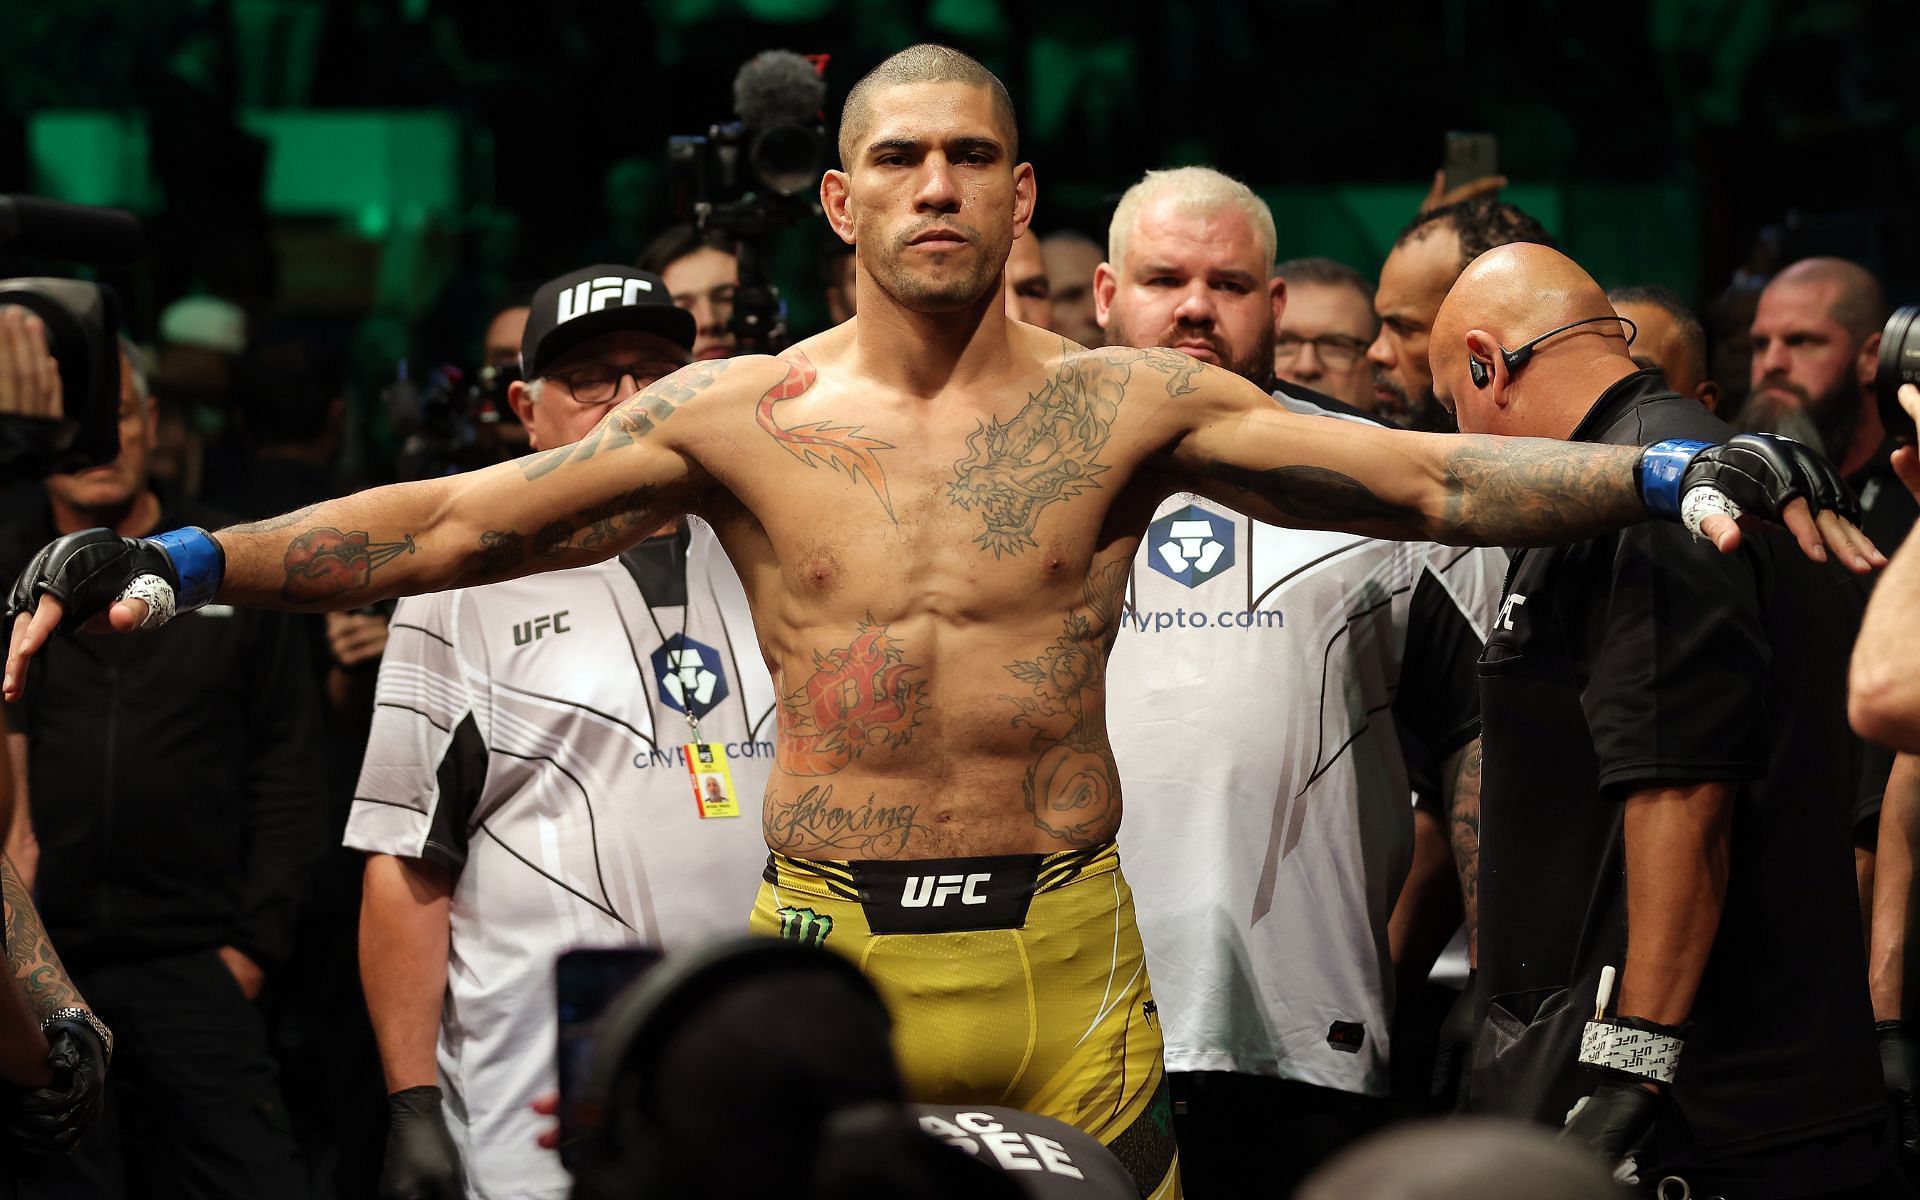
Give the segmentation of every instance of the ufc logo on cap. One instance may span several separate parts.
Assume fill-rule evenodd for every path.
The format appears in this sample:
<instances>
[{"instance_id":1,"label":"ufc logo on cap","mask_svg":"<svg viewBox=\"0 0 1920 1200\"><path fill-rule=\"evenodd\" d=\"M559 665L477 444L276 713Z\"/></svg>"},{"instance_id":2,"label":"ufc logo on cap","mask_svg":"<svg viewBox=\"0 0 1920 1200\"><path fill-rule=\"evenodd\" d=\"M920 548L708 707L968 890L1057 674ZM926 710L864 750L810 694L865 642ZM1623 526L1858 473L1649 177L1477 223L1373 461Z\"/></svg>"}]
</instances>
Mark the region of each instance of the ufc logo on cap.
<instances>
[{"instance_id":1,"label":"ufc logo on cap","mask_svg":"<svg viewBox=\"0 0 1920 1200\"><path fill-rule=\"evenodd\" d=\"M949 899L957 895L965 905L984 905L988 899L978 893L977 888L991 879L991 873L975 873L966 875L912 876L906 880L900 902L902 906L912 908L943 907Z\"/></svg>"},{"instance_id":2,"label":"ufc logo on cap","mask_svg":"<svg viewBox=\"0 0 1920 1200\"><path fill-rule=\"evenodd\" d=\"M641 291L651 292L651 283L642 279L603 276L578 284L559 295L556 322L563 323L589 312L599 311L611 303L616 302L623 306L633 304Z\"/></svg>"}]
</instances>

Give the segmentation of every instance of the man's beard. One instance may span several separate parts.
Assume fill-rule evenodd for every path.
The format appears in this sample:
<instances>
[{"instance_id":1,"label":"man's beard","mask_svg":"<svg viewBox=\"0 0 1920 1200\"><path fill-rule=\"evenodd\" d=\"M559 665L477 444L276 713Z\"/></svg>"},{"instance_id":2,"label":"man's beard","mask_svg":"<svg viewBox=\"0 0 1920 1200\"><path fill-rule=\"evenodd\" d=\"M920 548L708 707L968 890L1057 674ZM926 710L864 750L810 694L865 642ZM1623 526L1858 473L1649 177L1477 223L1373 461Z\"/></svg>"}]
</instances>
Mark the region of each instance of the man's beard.
<instances>
[{"instance_id":1,"label":"man's beard","mask_svg":"<svg viewBox=\"0 0 1920 1200\"><path fill-rule=\"evenodd\" d=\"M1431 387L1424 389L1418 397L1410 397L1406 391L1383 367L1375 363L1372 374L1374 387L1396 397L1392 405L1376 405L1374 414L1408 429L1425 432L1458 433L1457 417L1440 404Z\"/></svg>"},{"instance_id":2,"label":"man's beard","mask_svg":"<svg viewBox=\"0 0 1920 1200\"><path fill-rule=\"evenodd\" d=\"M1749 395L1732 422L1738 432L1776 433L1815 447L1836 464L1844 458L1851 445L1861 411L1853 380L1843 376L1834 386L1816 398L1803 386L1784 380L1766 380Z\"/></svg>"},{"instance_id":3,"label":"man's beard","mask_svg":"<svg viewBox=\"0 0 1920 1200\"><path fill-rule=\"evenodd\" d=\"M1107 346L1152 347L1172 348L1179 341L1203 341L1218 359L1221 366L1265 389L1270 389L1272 383L1274 331L1270 321L1260 323L1252 345L1238 355L1213 329L1177 324L1153 337L1136 338L1129 329L1122 309L1116 306L1109 310L1105 341Z\"/></svg>"}]
</instances>

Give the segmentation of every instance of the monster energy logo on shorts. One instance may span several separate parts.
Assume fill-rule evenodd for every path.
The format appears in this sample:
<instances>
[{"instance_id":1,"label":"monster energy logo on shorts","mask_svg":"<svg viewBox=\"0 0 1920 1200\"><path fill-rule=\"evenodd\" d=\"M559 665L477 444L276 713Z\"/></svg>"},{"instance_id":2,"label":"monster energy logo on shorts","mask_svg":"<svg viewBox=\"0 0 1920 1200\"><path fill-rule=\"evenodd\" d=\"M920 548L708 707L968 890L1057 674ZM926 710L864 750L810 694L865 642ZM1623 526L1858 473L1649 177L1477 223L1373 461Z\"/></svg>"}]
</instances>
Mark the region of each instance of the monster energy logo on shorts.
<instances>
[{"instance_id":1,"label":"monster energy logo on shorts","mask_svg":"<svg viewBox=\"0 0 1920 1200\"><path fill-rule=\"evenodd\" d=\"M809 908L781 907L776 911L780 921L779 936L806 945L821 946L832 931L835 922L831 916L819 914Z\"/></svg>"}]
</instances>

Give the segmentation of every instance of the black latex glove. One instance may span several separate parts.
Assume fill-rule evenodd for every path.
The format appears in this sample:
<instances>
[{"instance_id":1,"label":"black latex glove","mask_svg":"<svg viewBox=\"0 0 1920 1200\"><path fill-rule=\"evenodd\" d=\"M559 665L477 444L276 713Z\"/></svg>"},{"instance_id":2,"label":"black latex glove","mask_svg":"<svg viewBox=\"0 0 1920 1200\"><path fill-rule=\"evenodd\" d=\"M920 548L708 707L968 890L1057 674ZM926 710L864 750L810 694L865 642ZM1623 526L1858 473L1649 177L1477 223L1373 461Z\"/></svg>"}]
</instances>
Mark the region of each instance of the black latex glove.
<instances>
[{"instance_id":1,"label":"black latex glove","mask_svg":"<svg viewBox=\"0 0 1920 1200\"><path fill-rule=\"evenodd\" d=\"M1905 1037L1902 1020L1876 1022L1875 1028L1887 1097L1894 1119L1902 1160L1910 1175L1920 1167L1920 1108L1916 1107L1915 1082L1920 1079L1920 1043Z\"/></svg>"},{"instance_id":2,"label":"black latex glove","mask_svg":"<svg viewBox=\"0 0 1920 1200\"><path fill-rule=\"evenodd\" d=\"M1609 1078L1602 1081L1570 1110L1560 1137L1582 1143L1605 1159L1613 1169L1615 1182L1638 1183L1635 1155L1655 1123L1662 1100L1661 1096L1638 1083Z\"/></svg>"},{"instance_id":3,"label":"black latex glove","mask_svg":"<svg viewBox=\"0 0 1920 1200\"><path fill-rule=\"evenodd\" d=\"M389 1121L386 1150L379 1186L380 1200L462 1200L465 1194L463 1165L443 1116L441 1089L436 1086L418 1086L389 1094Z\"/></svg>"},{"instance_id":4,"label":"black latex glove","mask_svg":"<svg viewBox=\"0 0 1920 1200\"><path fill-rule=\"evenodd\" d=\"M17 1145L32 1153L54 1155L69 1153L100 1114L104 1101L108 1051L95 1031L83 1021L61 1020L45 1028L49 1049L47 1060L57 1075L53 1084L43 1088L21 1091L9 1097L4 1106L4 1126Z\"/></svg>"}]
</instances>

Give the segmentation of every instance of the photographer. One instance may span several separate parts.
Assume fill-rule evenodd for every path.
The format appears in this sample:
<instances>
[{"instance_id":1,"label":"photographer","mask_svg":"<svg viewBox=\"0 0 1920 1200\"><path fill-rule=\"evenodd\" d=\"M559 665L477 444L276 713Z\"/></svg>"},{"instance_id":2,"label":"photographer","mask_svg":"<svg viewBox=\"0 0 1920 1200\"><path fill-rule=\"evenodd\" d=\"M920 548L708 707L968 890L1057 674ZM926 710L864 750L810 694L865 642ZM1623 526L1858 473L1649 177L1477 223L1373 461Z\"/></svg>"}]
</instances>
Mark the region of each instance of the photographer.
<instances>
[{"instance_id":1,"label":"photographer","mask_svg":"<svg viewBox=\"0 0 1920 1200\"><path fill-rule=\"evenodd\" d=\"M16 841L38 830L40 910L80 986L111 1025L141 1030L123 1049L125 1086L108 1102L106 1119L74 1156L38 1167L37 1182L63 1194L116 1195L132 1178L199 1180L204 1195L302 1197L308 1188L297 1162L257 1000L269 972L286 954L307 870L324 848L325 795L316 688L296 618L212 607L190 620L113 643L62 633L8 714L29 780L14 822ZM130 537L183 521L220 522L223 517L197 504L161 497L148 478L155 414L134 349L121 345L119 455L104 466L51 478L16 505L0 536L0 567L12 574L24 567L35 544L61 531L106 525Z\"/></svg>"}]
</instances>

